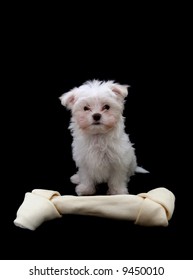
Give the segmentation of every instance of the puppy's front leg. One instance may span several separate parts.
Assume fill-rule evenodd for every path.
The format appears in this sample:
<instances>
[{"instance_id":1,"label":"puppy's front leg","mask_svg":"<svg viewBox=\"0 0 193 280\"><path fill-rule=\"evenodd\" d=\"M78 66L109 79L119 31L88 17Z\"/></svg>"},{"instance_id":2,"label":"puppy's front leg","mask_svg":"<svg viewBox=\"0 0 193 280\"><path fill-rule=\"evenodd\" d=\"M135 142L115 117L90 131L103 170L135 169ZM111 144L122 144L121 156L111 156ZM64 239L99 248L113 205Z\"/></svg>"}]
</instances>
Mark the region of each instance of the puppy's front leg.
<instances>
[{"instance_id":1,"label":"puppy's front leg","mask_svg":"<svg viewBox=\"0 0 193 280\"><path fill-rule=\"evenodd\" d=\"M128 180L127 174L123 173L125 172L116 171L118 170L114 170L111 173L110 177L108 181L108 190L107 194L110 195L127 194L128 194L127 184Z\"/></svg>"},{"instance_id":2,"label":"puppy's front leg","mask_svg":"<svg viewBox=\"0 0 193 280\"><path fill-rule=\"evenodd\" d=\"M96 191L93 179L89 176L87 168L79 168L78 174L79 174L80 183L76 186L76 192L78 195L79 196L87 195L91 195L95 194Z\"/></svg>"}]
</instances>

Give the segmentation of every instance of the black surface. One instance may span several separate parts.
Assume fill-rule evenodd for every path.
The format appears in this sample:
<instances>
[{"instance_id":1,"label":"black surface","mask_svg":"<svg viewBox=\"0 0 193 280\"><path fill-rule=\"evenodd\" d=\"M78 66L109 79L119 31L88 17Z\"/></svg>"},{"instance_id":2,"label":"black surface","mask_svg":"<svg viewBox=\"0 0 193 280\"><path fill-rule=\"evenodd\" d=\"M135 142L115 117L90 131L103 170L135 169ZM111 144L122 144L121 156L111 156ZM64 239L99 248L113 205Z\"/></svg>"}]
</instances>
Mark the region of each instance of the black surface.
<instances>
[{"instance_id":1,"label":"black surface","mask_svg":"<svg viewBox=\"0 0 193 280\"><path fill-rule=\"evenodd\" d=\"M6 131L7 138L4 152L6 152L4 165L7 171L3 174L6 178L2 186L6 193L2 195L3 203L1 233L3 246L0 255L1 259L187 259L192 257L187 251L192 252L191 231L188 218L184 215L189 210L186 195L189 191L189 187L184 183L185 175L182 171L184 167L182 146L185 146L184 131L184 125L181 115L181 111L183 100L181 94L183 90L181 69L174 50L177 38L174 29L171 37L167 28L156 23L156 32L148 25L133 30L132 38L130 31L123 33L111 29L112 33L109 37L110 26L103 33L105 39L100 38L100 32L93 31L94 35L82 31L75 33L71 30L73 39L67 37L65 30L61 33L45 24L38 27L28 22L27 29L16 21L17 25L12 27L10 37L13 44L8 44L6 67L7 74L6 85L7 108L4 116L7 120ZM139 174L133 177L129 185L130 193L135 194L147 191L157 187L165 187L173 191L176 197L176 208L168 228L147 228L136 226L129 222L111 220L93 217L73 216L66 216L61 219L48 222L42 225L34 232L18 228L13 225L17 209L22 202L25 193L35 188L41 188L58 190L62 194L74 194L74 187L69 180L75 169L71 154L71 137L68 128L70 115L60 103L58 97L63 93L89 79L93 78L106 80L111 79L131 86L127 99L124 115L126 119L126 130L135 146L139 164L149 170L150 174Z\"/></svg>"}]
</instances>

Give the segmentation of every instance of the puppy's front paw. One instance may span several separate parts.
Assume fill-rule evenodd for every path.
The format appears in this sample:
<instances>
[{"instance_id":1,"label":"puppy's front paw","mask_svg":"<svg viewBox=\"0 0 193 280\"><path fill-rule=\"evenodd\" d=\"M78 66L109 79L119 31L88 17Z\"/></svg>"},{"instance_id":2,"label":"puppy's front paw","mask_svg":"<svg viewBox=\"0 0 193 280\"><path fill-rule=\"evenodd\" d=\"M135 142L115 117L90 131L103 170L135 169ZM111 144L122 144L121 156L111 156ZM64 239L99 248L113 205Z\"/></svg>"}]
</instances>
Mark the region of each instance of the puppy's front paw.
<instances>
[{"instance_id":1,"label":"puppy's front paw","mask_svg":"<svg viewBox=\"0 0 193 280\"><path fill-rule=\"evenodd\" d=\"M109 188L107 192L108 195L119 195L128 194L129 193L127 188L125 187L121 187L123 188Z\"/></svg>"},{"instance_id":2,"label":"puppy's front paw","mask_svg":"<svg viewBox=\"0 0 193 280\"><path fill-rule=\"evenodd\" d=\"M95 194L96 190L94 187L88 187L83 184L79 184L75 189L76 192L78 196L82 196L91 195Z\"/></svg>"}]
</instances>

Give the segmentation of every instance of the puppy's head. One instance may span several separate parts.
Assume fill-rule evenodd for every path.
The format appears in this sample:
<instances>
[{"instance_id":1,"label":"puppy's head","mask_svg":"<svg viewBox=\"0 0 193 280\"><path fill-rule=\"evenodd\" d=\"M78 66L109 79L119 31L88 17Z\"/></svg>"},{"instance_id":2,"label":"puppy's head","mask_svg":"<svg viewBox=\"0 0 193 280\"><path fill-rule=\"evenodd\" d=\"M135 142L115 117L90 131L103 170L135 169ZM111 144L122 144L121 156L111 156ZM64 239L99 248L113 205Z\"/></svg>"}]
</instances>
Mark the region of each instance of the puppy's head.
<instances>
[{"instance_id":1,"label":"puppy's head","mask_svg":"<svg viewBox=\"0 0 193 280\"><path fill-rule=\"evenodd\" d=\"M95 134L105 133L114 128L118 123L121 119L124 106L124 100L128 93L127 88L129 87L126 85L121 85L112 81L103 82L96 80L92 80L94 81L89 81L77 88L75 88L68 92L64 94L60 97L61 103L66 107L72 111L73 121L77 124L80 129L86 133Z\"/></svg>"}]
</instances>

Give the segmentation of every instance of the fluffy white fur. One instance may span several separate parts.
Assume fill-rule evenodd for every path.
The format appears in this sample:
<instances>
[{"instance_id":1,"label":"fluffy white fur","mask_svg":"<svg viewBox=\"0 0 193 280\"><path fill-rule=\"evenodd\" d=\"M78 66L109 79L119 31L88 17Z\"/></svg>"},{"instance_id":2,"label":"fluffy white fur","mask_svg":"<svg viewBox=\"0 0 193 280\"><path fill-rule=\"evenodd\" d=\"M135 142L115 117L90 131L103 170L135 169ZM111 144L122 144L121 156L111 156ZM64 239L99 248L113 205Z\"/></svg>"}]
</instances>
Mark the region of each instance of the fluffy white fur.
<instances>
[{"instance_id":1,"label":"fluffy white fur","mask_svg":"<svg viewBox=\"0 0 193 280\"><path fill-rule=\"evenodd\" d=\"M124 130L124 119L122 115L124 107L124 100L128 93L127 89L128 85L121 85L112 81L102 82L104 81L93 80L85 83L79 87L73 89L67 93L63 94L60 98L62 104L71 110L72 115L71 122L69 127L71 131L73 138L72 148L73 152L73 158L78 168L78 173L71 177L71 181L76 184L76 193L79 195L93 195L96 191L95 186L100 183L104 182L108 184L108 194L114 195L117 194L128 194L127 184L130 178L134 174L138 167L137 166L135 153L128 136ZM146 172L143 169L137 170L140 172Z\"/></svg>"}]
</instances>

